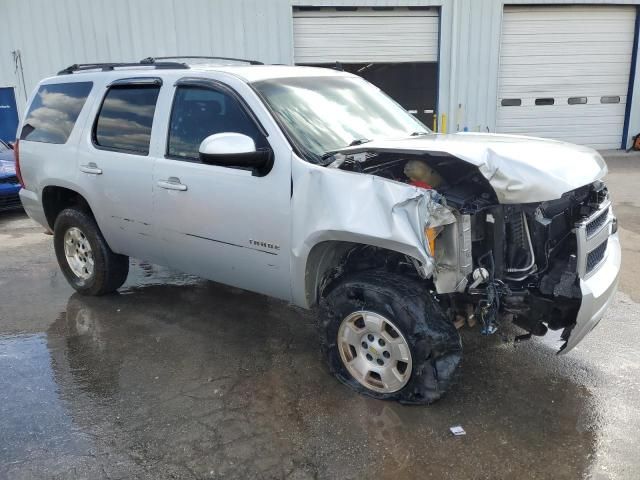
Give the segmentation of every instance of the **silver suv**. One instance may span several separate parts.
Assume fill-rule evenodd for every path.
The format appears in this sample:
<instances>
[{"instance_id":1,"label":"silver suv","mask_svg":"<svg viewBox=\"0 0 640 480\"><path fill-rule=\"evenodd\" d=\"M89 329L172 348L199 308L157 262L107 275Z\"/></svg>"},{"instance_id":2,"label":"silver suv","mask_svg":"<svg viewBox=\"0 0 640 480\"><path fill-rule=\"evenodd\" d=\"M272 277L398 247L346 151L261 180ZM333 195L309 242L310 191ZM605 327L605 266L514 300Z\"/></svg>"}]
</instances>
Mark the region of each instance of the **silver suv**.
<instances>
[{"instance_id":1,"label":"silver suv","mask_svg":"<svg viewBox=\"0 0 640 480\"><path fill-rule=\"evenodd\" d=\"M569 351L598 323L614 296L621 260L617 226L603 178L608 170L599 154L592 149L549 140L484 134L435 135L376 87L353 75L329 69L232 63L193 64L148 59L138 64L75 65L39 83L19 128L17 169L22 182L21 199L29 216L53 232L56 256L66 278L79 293L98 296L117 290L127 279L130 256L284 300L305 309L318 308L322 347L332 373L351 388L372 397L427 404L441 398L463 355L458 328L467 323L488 336L504 322L512 322L531 335L544 335L548 329L561 330L562 351Z\"/></svg>"}]
</instances>

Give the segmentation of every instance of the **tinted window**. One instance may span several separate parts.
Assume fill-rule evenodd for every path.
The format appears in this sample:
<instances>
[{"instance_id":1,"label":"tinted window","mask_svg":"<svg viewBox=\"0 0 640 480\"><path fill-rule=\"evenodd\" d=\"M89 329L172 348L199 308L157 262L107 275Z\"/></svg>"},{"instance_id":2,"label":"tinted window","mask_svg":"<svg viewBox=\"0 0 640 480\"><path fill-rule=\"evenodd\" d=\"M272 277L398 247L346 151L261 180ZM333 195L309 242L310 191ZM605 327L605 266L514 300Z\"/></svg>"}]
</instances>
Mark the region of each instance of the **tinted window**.
<instances>
[{"instance_id":1,"label":"tinted window","mask_svg":"<svg viewBox=\"0 0 640 480\"><path fill-rule=\"evenodd\" d=\"M167 152L169 156L192 159L198 159L200 143L207 137L216 133L231 132L241 133L253 138L257 148L267 147L266 140L255 124L247 115L242 107L235 98L225 93L216 90L186 86L177 88L171 116Z\"/></svg>"},{"instance_id":2,"label":"tinted window","mask_svg":"<svg viewBox=\"0 0 640 480\"><path fill-rule=\"evenodd\" d=\"M95 143L102 147L148 155L153 118L160 87L156 86L124 86L112 87L106 95L97 120L95 130Z\"/></svg>"},{"instance_id":3,"label":"tinted window","mask_svg":"<svg viewBox=\"0 0 640 480\"><path fill-rule=\"evenodd\" d=\"M67 141L92 87L92 82L78 82L70 83L41 85L29 109L21 132L20 139L47 143L62 144Z\"/></svg>"}]
</instances>

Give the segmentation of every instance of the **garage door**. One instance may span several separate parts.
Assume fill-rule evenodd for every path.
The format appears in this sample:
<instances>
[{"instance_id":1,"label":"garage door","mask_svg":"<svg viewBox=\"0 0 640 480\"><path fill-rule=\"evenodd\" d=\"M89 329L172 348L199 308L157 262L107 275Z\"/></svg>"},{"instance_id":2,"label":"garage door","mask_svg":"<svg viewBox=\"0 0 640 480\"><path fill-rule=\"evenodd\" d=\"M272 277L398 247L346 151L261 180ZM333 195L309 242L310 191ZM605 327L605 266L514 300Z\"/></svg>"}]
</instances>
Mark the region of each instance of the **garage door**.
<instances>
[{"instance_id":1,"label":"garage door","mask_svg":"<svg viewBox=\"0 0 640 480\"><path fill-rule=\"evenodd\" d=\"M559 7L505 7L500 57L499 92L497 111L497 132L547 137L595 147L601 149L616 149L621 147L633 44L636 11L634 7L614 6L563 6Z\"/></svg>"},{"instance_id":2,"label":"garage door","mask_svg":"<svg viewBox=\"0 0 640 480\"><path fill-rule=\"evenodd\" d=\"M400 8L376 10L372 8L345 9L327 8L310 10L295 10L293 19L295 64L321 64L338 62L349 63L372 62L437 62L438 54L438 10Z\"/></svg>"},{"instance_id":3,"label":"garage door","mask_svg":"<svg viewBox=\"0 0 640 480\"><path fill-rule=\"evenodd\" d=\"M294 52L296 64L319 66L333 68L339 61L343 70L356 74L378 86L411 113L428 126L433 124L438 92L438 36L439 23L437 10L425 8L396 8L390 7L368 8L339 8L302 8L294 10Z\"/></svg>"}]
</instances>

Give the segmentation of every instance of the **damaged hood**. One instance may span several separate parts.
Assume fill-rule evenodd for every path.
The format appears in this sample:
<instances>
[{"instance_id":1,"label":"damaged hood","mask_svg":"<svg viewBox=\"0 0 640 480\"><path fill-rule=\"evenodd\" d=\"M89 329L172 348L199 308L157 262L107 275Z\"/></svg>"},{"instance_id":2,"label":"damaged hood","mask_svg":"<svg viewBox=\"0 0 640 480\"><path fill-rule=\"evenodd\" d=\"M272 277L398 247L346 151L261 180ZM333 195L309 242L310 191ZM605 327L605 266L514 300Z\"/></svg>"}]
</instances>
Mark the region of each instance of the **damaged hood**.
<instances>
[{"instance_id":1,"label":"damaged hood","mask_svg":"<svg viewBox=\"0 0 640 480\"><path fill-rule=\"evenodd\" d=\"M457 133L455 134L433 134L396 140L373 141L360 146L348 148L340 151L345 154L364 151L424 152L433 156L444 155L451 155L476 166L485 178L489 181L501 203L524 203L548 201L560 198L565 193L603 178L607 172L607 166L598 152L590 148L553 140L520 136L473 133Z\"/></svg>"}]
</instances>

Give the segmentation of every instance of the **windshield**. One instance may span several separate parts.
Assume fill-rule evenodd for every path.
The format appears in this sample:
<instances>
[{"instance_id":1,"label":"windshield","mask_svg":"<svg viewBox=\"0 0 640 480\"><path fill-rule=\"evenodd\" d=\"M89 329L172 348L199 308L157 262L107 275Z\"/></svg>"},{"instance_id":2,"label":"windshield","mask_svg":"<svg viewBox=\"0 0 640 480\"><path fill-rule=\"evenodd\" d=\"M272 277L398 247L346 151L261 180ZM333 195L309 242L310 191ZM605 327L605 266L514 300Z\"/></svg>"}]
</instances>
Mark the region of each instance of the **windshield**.
<instances>
[{"instance_id":1,"label":"windshield","mask_svg":"<svg viewBox=\"0 0 640 480\"><path fill-rule=\"evenodd\" d=\"M376 87L357 77L329 76L325 77L303 77L261 81L253 84L270 108L290 138L303 153L316 163L326 154L343 148L373 140L408 137L412 135L429 133L428 129L393 100Z\"/></svg>"}]
</instances>

